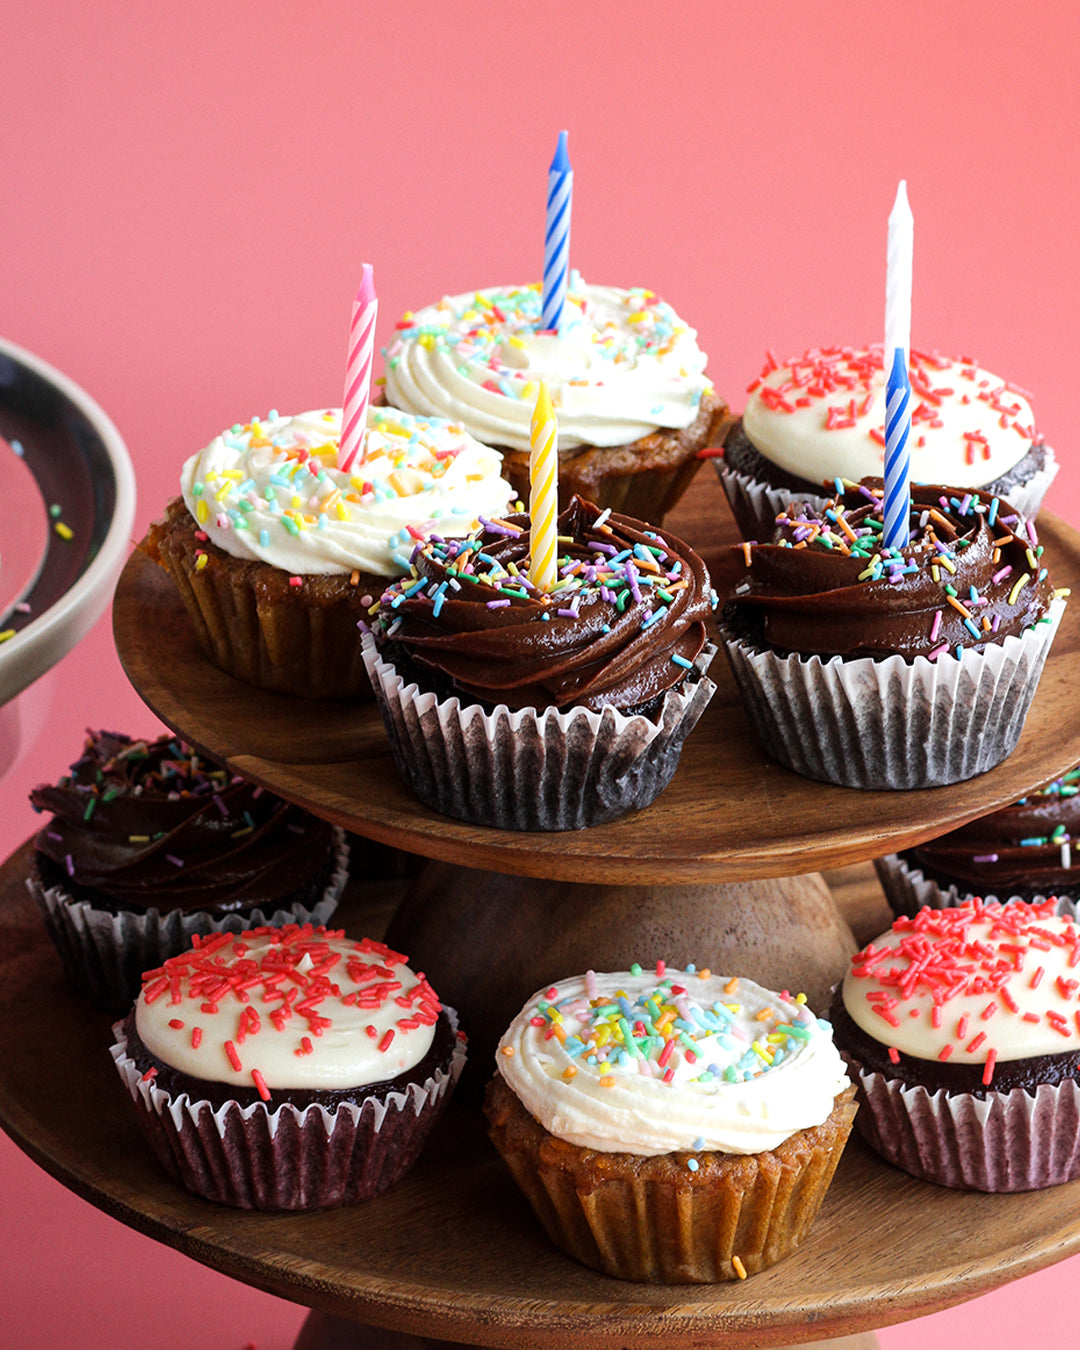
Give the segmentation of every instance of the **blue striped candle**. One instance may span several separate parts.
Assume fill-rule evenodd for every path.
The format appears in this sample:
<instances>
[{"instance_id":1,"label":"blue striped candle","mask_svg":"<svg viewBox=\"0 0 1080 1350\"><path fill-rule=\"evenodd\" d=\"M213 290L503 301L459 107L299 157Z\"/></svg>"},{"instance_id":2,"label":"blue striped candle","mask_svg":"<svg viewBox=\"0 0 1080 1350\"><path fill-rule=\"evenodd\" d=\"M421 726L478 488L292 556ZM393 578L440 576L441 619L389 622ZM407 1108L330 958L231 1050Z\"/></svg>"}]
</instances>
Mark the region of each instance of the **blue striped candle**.
<instances>
[{"instance_id":1,"label":"blue striped candle","mask_svg":"<svg viewBox=\"0 0 1080 1350\"><path fill-rule=\"evenodd\" d=\"M883 548L904 549L909 541L909 524L911 500L910 481L911 388L904 347L896 346L887 380L886 427L886 445L884 467L884 517Z\"/></svg>"},{"instance_id":2,"label":"blue striped candle","mask_svg":"<svg viewBox=\"0 0 1080 1350\"><path fill-rule=\"evenodd\" d=\"M567 131L560 131L556 151L549 170L544 254L541 330L558 330L562 323L567 293L569 266L569 251L573 174L567 152Z\"/></svg>"}]
</instances>

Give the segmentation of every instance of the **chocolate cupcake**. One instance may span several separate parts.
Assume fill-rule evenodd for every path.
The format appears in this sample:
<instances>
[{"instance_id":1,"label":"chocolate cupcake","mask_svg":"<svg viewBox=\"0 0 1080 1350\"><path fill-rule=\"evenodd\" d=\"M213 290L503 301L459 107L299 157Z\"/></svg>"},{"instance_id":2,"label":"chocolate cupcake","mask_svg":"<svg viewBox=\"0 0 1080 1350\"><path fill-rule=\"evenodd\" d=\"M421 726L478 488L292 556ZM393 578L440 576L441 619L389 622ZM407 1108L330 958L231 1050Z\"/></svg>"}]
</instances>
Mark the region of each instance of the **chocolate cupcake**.
<instances>
[{"instance_id":1,"label":"chocolate cupcake","mask_svg":"<svg viewBox=\"0 0 1080 1350\"><path fill-rule=\"evenodd\" d=\"M341 409L311 412L290 418L273 413L222 433L183 466L180 497L170 503L163 521L151 527L144 549L172 575L193 621L200 647L224 671L258 687L305 697L348 697L369 692L356 624L388 581L408 571L408 557L415 540L436 527L442 535L466 535L480 518L503 512L513 493L500 474L500 457L454 424L435 417L413 417L391 408L370 408L363 452L349 468L339 465Z\"/></svg>"},{"instance_id":2,"label":"chocolate cupcake","mask_svg":"<svg viewBox=\"0 0 1080 1350\"><path fill-rule=\"evenodd\" d=\"M52 817L37 835L29 885L71 981L79 991L106 1008L128 1008L139 989L141 972L189 946L194 936L270 923L323 922L333 913L347 877L348 850L341 830L233 775L166 734L150 742L111 732L89 733L83 753L57 785L40 785L31 792L32 804Z\"/></svg>"},{"instance_id":3,"label":"chocolate cupcake","mask_svg":"<svg viewBox=\"0 0 1080 1350\"><path fill-rule=\"evenodd\" d=\"M882 548L882 483L868 478L817 512L797 505L777 518L771 543L740 546L747 570L722 610L721 632L736 681L758 738L770 757L808 777L859 788L920 788L961 781L995 766L1014 749L1068 594L1053 588L1033 524L1021 522L1007 505L980 492L926 485L913 488L909 543L902 549Z\"/></svg>"},{"instance_id":4,"label":"chocolate cupcake","mask_svg":"<svg viewBox=\"0 0 1080 1350\"><path fill-rule=\"evenodd\" d=\"M697 345L695 332L653 291L586 285L572 272L563 318L558 333L541 330L540 285L495 288L449 297L405 317L385 352L387 401L410 411L459 419L472 435L503 454L503 472L524 502L529 496L530 421L539 380L547 384L558 420L560 506L565 509L574 495L634 517L660 523L681 496L700 465L699 452L721 444L732 417L704 374L706 358Z\"/></svg>"},{"instance_id":5,"label":"chocolate cupcake","mask_svg":"<svg viewBox=\"0 0 1080 1350\"><path fill-rule=\"evenodd\" d=\"M801 997L771 992L746 979L719 977L693 965L669 972L661 961L656 968L570 978L533 996L502 1038L485 1107L492 1139L553 1242L570 1256L611 1276L666 1284L742 1279L781 1259L803 1240L821 1204L852 1125L853 1093L826 1023L814 1017Z\"/></svg>"},{"instance_id":6,"label":"chocolate cupcake","mask_svg":"<svg viewBox=\"0 0 1080 1350\"><path fill-rule=\"evenodd\" d=\"M771 356L750 390L745 412L728 437L717 469L741 534L748 540L769 540L775 518L795 501L821 511L837 479L854 481L883 474L886 382L881 347L816 349L780 366ZM909 445L913 481L945 482L964 490L976 488L1005 500L1025 519L1035 517L1058 468L1054 453L1037 431L1027 395L966 359L954 360L913 351L910 358L912 429Z\"/></svg>"},{"instance_id":7,"label":"chocolate cupcake","mask_svg":"<svg viewBox=\"0 0 1080 1350\"><path fill-rule=\"evenodd\" d=\"M134 1010L114 1027L113 1060L138 1112L141 1127L169 1176L200 1196L232 1206L269 1210L315 1209L370 1199L394 1183L412 1166L449 1098L464 1062L464 1040L452 1009L444 1009L427 981L406 966L407 958L372 940L355 941L320 927L293 925L214 935L147 974Z\"/></svg>"},{"instance_id":8,"label":"chocolate cupcake","mask_svg":"<svg viewBox=\"0 0 1080 1350\"><path fill-rule=\"evenodd\" d=\"M1024 900L1037 903L1053 897L1059 913L1076 914L1080 899L1080 847L1074 859L1074 843L1080 835L1080 767L1014 803L913 848L875 860L875 869L894 913L913 915L926 905L941 909L980 897L988 901Z\"/></svg>"},{"instance_id":9,"label":"chocolate cupcake","mask_svg":"<svg viewBox=\"0 0 1080 1350\"><path fill-rule=\"evenodd\" d=\"M916 1176L946 1186L991 1191L1030 1190L1080 1177L1080 1010L1079 999L1080 929L1070 916L1056 916L1054 903L990 905L975 900L944 910L923 909L912 918L899 917L890 930L856 954L831 1011L836 1040L855 1077L859 1093L858 1128L870 1144L890 1162Z\"/></svg>"},{"instance_id":10,"label":"chocolate cupcake","mask_svg":"<svg viewBox=\"0 0 1080 1350\"><path fill-rule=\"evenodd\" d=\"M606 820L650 803L673 776L684 741L715 689L704 673L715 652L704 627L716 599L703 562L676 537L577 499L558 518L558 582L549 594L529 582L530 522L527 515L512 515L465 541L430 540L413 551L413 575L383 593L364 652L399 770L417 796L438 811L480 824L535 830L578 828Z\"/></svg>"}]
</instances>

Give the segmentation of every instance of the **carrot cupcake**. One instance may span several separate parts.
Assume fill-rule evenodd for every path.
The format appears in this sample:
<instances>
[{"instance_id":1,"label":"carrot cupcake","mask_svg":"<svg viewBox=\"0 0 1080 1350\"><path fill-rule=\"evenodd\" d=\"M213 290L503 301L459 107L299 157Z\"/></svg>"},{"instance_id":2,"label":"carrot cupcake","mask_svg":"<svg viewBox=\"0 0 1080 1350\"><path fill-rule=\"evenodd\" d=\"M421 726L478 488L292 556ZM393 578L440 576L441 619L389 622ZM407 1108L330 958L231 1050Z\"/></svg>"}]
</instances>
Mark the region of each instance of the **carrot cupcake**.
<instances>
[{"instance_id":1,"label":"carrot cupcake","mask_svg":"<svg viewBox=\"0 0 1080 1350\"><path fill-rule=\"evenodd\" d=\"M575 493L594 504L658 524L677 502L699 466L698 452L721 443L731 416L705 374L706 358L697 345L695 331L650 289L588 286L572 271L563 319L558 334L541 330L540 285L500 287L445 298L403 318L393 341L385 350L387 400L410 411L458 419L477 439L502 451L505 475L521 498L528 501L530 422L538 381L546 382L558 417L560 507L565 508Z\"/></svg>"},{"instance_id":2,"label":"carrot cupcake","mask_svg":"<svg viewBox=\"0 0 1080 1350\"><path fill-rule=\"evenodd\" d=\"M619 1278L667 1283L707 1282L744 1278L782 1258L804 1239L830 1182L854 1118L853 1093L826 1023L813 1016L801 998L769 991L746 979L712 976L707 969L668 970L661 961L655 967L566 979L532 997L501 1040L486 1106L492 1139L553 1242L573 1258Z\"/></svg>"},{"instance_id":3,"label":"carrot cupcake","mask_svg":"<svg viewBox=\"0 0 1080 1350\"><path fill-rule=\"evenodd\" d=\"M145 550L171 573L191 615L202 650L223 670L258 687L309 697L346 697L368 692L356 624L387 582L409 570L408 558L416 541L434 530L452 538L467 534L479 520L504 512L513 492L500 474L501 457L469 436L458 422L369 408L364 456L346 473L337 466L342 412L337 408L283 418L276 413L229 429L184 464L180 496L169 505L164 522L151 527Z\"/></svg>"}]
</instances>

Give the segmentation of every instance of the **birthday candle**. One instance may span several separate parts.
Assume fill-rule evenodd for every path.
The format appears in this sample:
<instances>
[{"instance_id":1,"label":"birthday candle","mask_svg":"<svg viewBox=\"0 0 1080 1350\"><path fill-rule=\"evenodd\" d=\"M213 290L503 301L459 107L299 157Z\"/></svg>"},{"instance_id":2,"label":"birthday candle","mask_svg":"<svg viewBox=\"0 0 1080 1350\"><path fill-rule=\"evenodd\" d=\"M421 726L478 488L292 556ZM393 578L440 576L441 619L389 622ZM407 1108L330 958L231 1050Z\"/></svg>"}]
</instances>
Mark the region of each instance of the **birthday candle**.
<instances>
[{"instance_id":1,"label":"birthday candle","mask_svg":"<svg viewBox=\"0 0 1080 1350\"><path fill-rule=\"evenodd\" d=\"M886 445L884 469L884 519L883 544L885 548L905 548L909 542L910 485L911 388L908 371L910 343L913 243L913 218L907 199L906 182L901 180L888 223L884 366L886 375Z\"/></svg>"},{"instance_id":2,"label":"birthday candle","mask_svg":"<svg viewBox=\"0 0 1080 1350\"><path fill-rule=\"evenodd\" d=\"M567 292L573 175L567 152L567 131L560 131L556 151L549 170L544 255L541 326L542 330L558 330L562 322Z\"/></svg>"},{"instance_id":3,"label":"birthday candle","mask_svg":"<svg viewBox=\"0 0 1080 1350\"><path fill-rule=\"evenodd\" d=\"M530 498L531 542L528 578L542 593L550 593L556 581L558 465L557 442L557 423L546 385L541 381L531 424L530 451Z\"/></svg>"},{"instance_id":4,"label":"birthday candle","mask_svg":"<svg viewBox=\"0 0 1080 1350\"><path fill-rule=\"evenodd\" d=\"M348 473L364 448L374 347L374 338L378 303L374 287L372 266L364 263L360 285L354 300L350 332L338 466L341 471Z\"/></svg>"}]
</instances>

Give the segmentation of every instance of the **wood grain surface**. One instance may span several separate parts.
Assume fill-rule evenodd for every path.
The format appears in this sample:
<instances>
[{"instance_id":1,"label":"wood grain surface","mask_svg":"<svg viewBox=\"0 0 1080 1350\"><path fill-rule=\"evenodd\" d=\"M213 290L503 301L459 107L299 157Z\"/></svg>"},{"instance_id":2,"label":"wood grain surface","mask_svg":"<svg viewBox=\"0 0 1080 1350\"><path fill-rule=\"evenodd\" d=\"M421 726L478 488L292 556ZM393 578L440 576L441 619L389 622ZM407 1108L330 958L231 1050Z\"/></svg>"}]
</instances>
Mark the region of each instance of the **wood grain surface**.
<instances>
[{"instance_id":1,"label":"wood grain surface","mask_svg":"<svg viewBox=\"0 0 1080 1350\"><path fill-rule=\"evenodd\" d=\"M776 1346L860 1331L945 1308L1080 1250L1080 1182L1028 1195L995 1196L954 1192L921 1183L882 1163L853 1138L807 1244L790 1258L740 1284L657 1288L608 1279L553 1250L488 1143L479 1113L455 1102L414 1171L388 1193L367 1204L322 1213L270 1215L229 1210L199 1199L170 1182L147 1150L108 1054L110 1019L71 993L24 884L27 847L0 868L0 1007L7 1033L0 1065L0 1125L44 1168L79 1194L125 1223L233 1277L338 1317L426 1336L490 1346L603 1348ZM868 868L833 876L841 909L858 930L880 922L882 901ZM353 934L378 930L389 909L386 887L374 887L371 906L354 884L339 913L342 925Z\"/></svg>"},{"instance_id":2,"label":"wood grain surface","mask_svg":"<svg viewBox=\"0 0 1080 1350\"><path fill-rule=\"evenodd\" d=\"M1076 671L1080 642L1080 598L1068 606L1018 747L1001 766L975 779L949 787L909 792L862 792L806 780L769 760L755 742L724 656L719 652L710 671L718 690L685 746L679 769L667 790L647 810L589 830L556 834L521 833L467 825L436 814L416 801L395 771L379 714L372 702L312 702L256 690L221 672L202 656L178 593L166 573L135 551L120 580L114 606L114 636L127 675L156 715L199 748L225 758L234 770L319 814L379 841L422 855L478 868L562 880L638 883L712 881L789 875L852 863L919 842L1007 803L1080 761L1080 703ZM670 529L691 541L705 557L720 595L726 594L736 570L734 524L708 465L669 520ZM1055 584L1080 586L1080 534L1045 514L1038 524Z\"/></svg>"}]
</instances>

